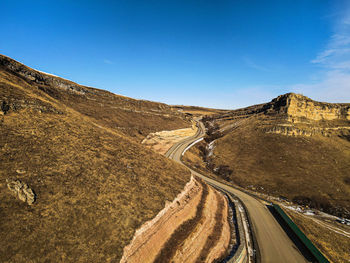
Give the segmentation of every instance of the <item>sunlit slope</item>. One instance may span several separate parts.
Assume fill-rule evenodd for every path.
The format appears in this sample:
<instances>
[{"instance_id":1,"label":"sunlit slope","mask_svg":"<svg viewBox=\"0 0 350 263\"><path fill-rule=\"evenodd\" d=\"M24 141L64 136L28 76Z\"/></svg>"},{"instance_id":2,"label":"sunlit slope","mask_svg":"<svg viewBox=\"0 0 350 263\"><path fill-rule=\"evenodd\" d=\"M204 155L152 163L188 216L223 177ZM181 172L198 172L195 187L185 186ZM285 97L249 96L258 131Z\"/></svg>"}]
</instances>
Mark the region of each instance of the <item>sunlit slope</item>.
<instances>
[{"instance_id":1,"label":"sunlit slope","mask_svg":"<svg viewBox=\"0 0 350 263\"><path fill-rule=\"evenodd\" d=\"M300 204L306 205L339 215L350 216L350 120L350 104L336 104L315 102L303 96L295 94L286 94L275 99L269 103L255 106L212 117L206 118L206 125L209 131L208 144L214 140L211 146L202 147L202 153L207 163L207 167L223 178L245 187L277 196L281 196Z\"/></svg>"},{"instance_id":2,"label":"sunlit slope","mask_svg":"<svg viewBox=\"0 0 350 263\"><path fill-rule=\"evenodd\" d=\"M22 86L28 85L32 87L32 92L41 96L45 93L47 98L77 111L91 118L91 120L103 126L117 130L127 135L135 137L139 141L150 133L162 130L171 130L181 128L189 127L190 123L183 114L167 105L166 104L142 100L138 100L114 94L107 91L88 87L54 76L42 73L32 69L5 56L0 55L0 64L2 79L6 79L12 83ZM8 96L3 99L12 106L18 108L23 103L7 92L3 96Z\"/></svg>"},{"instance_id":3,"label":"sunlit slope","mask_svg":"<svg viewBox=\"0 0 350 263\"><path fill-rule=\"evenodd\" d=\"M172 201L190 179L189 172L164 157L145 148L133 138L141 138L143 133L174 127L180 128L188 123L180 115L172 112L167 105L128 99L104 91L83 87L71 82L59 79L50 79L21 65L26 74L19 73L16 63L5 57L1 57L0 76L0 197L1 201L0 206L0 255L1 261L17 262L28 261L42 262L46 261L97 262L118 261L122 254L123 247L129 243L136 229L143 223L152 218L163 208L166 201ZM36 201L30 206L17 197L8 189L6 180L12 181L17 180L27 184L36 193Z\"/></svg>"}]
</instances>

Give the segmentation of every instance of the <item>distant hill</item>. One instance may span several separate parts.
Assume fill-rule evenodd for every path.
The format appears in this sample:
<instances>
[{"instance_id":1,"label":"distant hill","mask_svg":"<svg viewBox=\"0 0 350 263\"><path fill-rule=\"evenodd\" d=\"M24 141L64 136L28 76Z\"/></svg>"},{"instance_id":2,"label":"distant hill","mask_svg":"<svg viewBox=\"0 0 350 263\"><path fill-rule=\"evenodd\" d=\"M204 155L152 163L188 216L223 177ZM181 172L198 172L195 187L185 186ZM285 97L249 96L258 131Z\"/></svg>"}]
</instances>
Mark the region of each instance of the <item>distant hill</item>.
<instances>
[{"instance_id":1,"label":"distant hill","mask_svg":"<svg viewBox=\"0 0 350 263\"><path fill-rule=\"evenodd\" d=\"M206 117L204 121L208 131L206 142L196 146L206 167L226 180L247 188L281 197L303 205L317 208L336 215L350 217L350 104L341 104L317 102L299 94L289 93L275 98L271 102ZM200 161L192 156L192 161Z\"/></svg>"},{"instance_id":2,"label":"distant hill","mask_svg":"<svg viewBox=\"0 0 350 263\"><path fill-rule=\"evenodd\" d=\"M121 258L123 247L129 243L136 229L156 215L164 206L166 201L172 201L190 179L190 174L186 169L142 146L140 142L150 132L190 127L191 123L186 119L185 115L165 104L128 98L105 91L83 86L70 81L34 70L5 56L0 55L0 215L0 259L5 262L39 261L44 262L97 262L117 262Z\"/></svg>"},{"instance_id":3,"label":"distant hill","mask_svg":"<svg viewBox=\"0 0 350 263\"><path fill-rule=\"evenodd\" d=\"M29 100L24 100L25 94L22 86L31 86L26 88L27 93L33 93L66 107L68 107L86 116L90 117L92 121L109 128L120 131L124 134L141 139L151 132L162 130L170 130L189 126L190 122L185 118L184 114L172 109L172 107L162 103L134 99L114 94L104 90L83 86L65 79L38 71L32 69L6 56L0 55L0 63L2 82L1 103L4 103L2 109L6 111L31 107L38 110L49 111L50 105L46 104L48 108L44 108L42 100L35 106L33 99ZM22 87L15 89L5 88L11 83Z\"/></svg>"}]
</instances>

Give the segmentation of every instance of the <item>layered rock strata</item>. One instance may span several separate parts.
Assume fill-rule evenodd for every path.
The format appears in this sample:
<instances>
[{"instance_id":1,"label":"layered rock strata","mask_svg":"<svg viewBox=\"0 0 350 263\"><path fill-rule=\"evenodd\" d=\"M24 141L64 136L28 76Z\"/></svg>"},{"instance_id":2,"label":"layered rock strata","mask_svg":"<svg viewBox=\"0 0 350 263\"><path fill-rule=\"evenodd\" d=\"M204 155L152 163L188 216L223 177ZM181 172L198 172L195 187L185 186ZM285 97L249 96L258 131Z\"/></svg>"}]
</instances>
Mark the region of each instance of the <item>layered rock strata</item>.
<instances>
[{"instance_id":1,"label":"layered rock strata","mask_svg":"<svg viewBox=\"0 0 350 263\"><path fill-rule=\"evenodd\" d=\"M290 136L305 136L309 137L315 135L321 135L329 137L329 136L336 135L342 135L349 136L350 134L350 127L341 127L323 128L317 127L303 128L299 128L292 125L277 125L270 128L266 128L265 131L267 133L272 133L285 135Z\"/></svg>"},{"instance_id":2,"label":"layered rock strata","mask_svg":"<svg viewBox=\"0 0 350 263\"><path fill-rule=\"evenodd\" d=\"M125 247L121 262L136 262L134 263L149 262L211 262L224 256L229 245L230 241L230 228L228 220L228 203L226 199L223 195L212 188L192 177L190 182L186 185L184 190L153 219L145 223L141 228L137 230L131 243Z\"/></svg>"},{"instance_id":3,"label":"layered rock strata","mask_svg":"<svg viewBox=\"0 0 350 263\"><path fill-rule=\"evenodd\" d=\"M269 113L273 112L284 113L287 115L288 120L293 122L298 121L301 119L305 119L314 121L325 120L350 120L350 104L340 103L327 103L314 101L307 97L300 94L289 93L279 96L263 106L264 111Z\"/></svg>"}]
</instances>

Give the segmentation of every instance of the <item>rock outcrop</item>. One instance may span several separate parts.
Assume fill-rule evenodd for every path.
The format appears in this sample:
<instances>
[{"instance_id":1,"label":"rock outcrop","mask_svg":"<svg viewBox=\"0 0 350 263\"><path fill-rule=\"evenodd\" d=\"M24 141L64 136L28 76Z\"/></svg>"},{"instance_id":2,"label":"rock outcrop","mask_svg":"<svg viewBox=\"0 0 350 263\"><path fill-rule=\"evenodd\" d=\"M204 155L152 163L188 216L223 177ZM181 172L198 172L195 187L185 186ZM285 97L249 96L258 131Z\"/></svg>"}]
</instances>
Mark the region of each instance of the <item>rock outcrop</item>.
<instances>
[{"instance_id":1,"label":"rock outcrop","mask_svg":"<svg viewBox=\"0 0 350 263\"><path fill-rule=\"evenodd\" d=\"M0 55L0 65L8 70L17 74L29 81L34 82L38 84L44 84L52 86L59 88L78 94L83 95L87 93L91 93L92 91L81 86L75 83L61 78L47 73L41 72L37 70L32 69L4 55Z\"/></svg>"},{"instance_id":2,"label":"rock outcrop","mask_svg":"<svg viewBox=\"0 0 350 263\"><path fill-rule=\"evenodd\" d=\"M328 137L334 135L342 137L349 137L350 135L350 126L348 127L336 127L330 128L312 127L308 127L298 128L291 124L292 125L276 125L270 128L267 128L263 130L267 133L272 133L285 135L290 136L304 136L311 137L309 136L319 135L326 136Z\"/></svg>"},{"instance_id":3,"label":"rock outcrop","mask_svg":"<svg viewBox=\"0 0 350 263\"><path fill-rule=\"evenodd\" d=\"M329 136L337 136L345 138L350 138L350 103L332 103L318 102L300 94L290 93L278 96L270 102L232 111L218 116L212 116L203 120L209 124L211 123L221 127L217 130L221 132L220 137L238 127L243 121L248 119L253 116L265 121L261 128L265 132L285 135L290 136L312 136L316 135Z\"/></svg>"},{"instance_id":4,"label":"rock outcrop","mask_svg":"<svg viewBox=\"0 0 350 263\"><path fill-rule=\"evenodd\" d=\"M325 120L350 120L350 104L330 103L318 102L300 94L288 93L277 97L269 103L265 104L264 109L267 113L277 112L278 113L283 113L287 115L288 120L293 122L298 121L301 119L305 119L314 121Z\"/></svg>"},{"instance_id":5,"label":"rock outcrop","mask_svg":"<svg viewBox=\"0 0 350 263\"><path fill-rule=\"evenodd\" d=\"M24 183L19 180L8 180L7 178L7 186L10 191L22 201L27 203L28 205L32 205L35 201L36 200L36 196L34 192L28 185L29 184Z\"/></svg>"},{"instance_id":6,"label":"rock outcrop","mask_svg":"<svg viewBox=\"0 0 350 263\"><path fill-rule=\"evenodd\" d=\"M147 136L142 142L145 146L161 154L165 154L173 145L182 140L186 138L188 138L196 134L197 130L197 127L194 123L191 128L185 128L176 130L166 131L162 131L148 134Z\"/></svg>"}]
</instances>

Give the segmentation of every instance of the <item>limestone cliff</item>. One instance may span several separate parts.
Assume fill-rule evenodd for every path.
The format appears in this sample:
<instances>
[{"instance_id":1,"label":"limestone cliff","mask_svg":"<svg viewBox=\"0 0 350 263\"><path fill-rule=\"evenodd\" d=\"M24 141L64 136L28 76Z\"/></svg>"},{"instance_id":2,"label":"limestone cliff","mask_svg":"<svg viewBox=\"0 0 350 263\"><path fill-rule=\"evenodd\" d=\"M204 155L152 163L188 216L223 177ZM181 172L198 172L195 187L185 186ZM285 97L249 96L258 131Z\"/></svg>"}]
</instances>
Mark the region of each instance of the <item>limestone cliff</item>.
<instances>
[{"instance_id":1,"label":"limestone cliff","mask_svg":"<svg viewBox=\"0 0 350 263\"><path fill-rule=\"evenodd\" d=\"M256 105L216 115L207 116L202 119L210 132L211 139L223 136L238 128L251 118L258 120L256 128L262 130L266 133L271 133L289 136L312 136L317 135L328 136L336 136L350 140L350 103L332 103L318 102L300 94L290 93L279 96L268 103Z\"/></svg>"},{"instance_id":2,"label":"limestone cliff","mask_svg":"<svg viewBox=\"0 0 350 263\"><path fill-rule=\"evenodd\" d=\"M275 121L268 120L269 124L263 128L266 133L273 133L291 136L312 136L316 135L329 136L333 136L333 135L346 138L350 138L350 104L330 103L318 102L299 94L289 93L276 97L270 102L261 106L260 109L265 115L277 117Z\"/></svg>"},{"instance_id":3,"label":"limestone cliff","mask_svg":"<svg viewBox=\"0 0 350 263\"><path fill-rule=\"evenodd\" d=\"M299 94L289 93L279 96L271 101L270 103L266 104L265 109L268 112L275 111L279 113L283 113L287 115L289 121L298 121L304 119L315 121L324 120L350 120L350 104L328 103L314 101L307 97Z\"/></svg>"}]
</instances>

